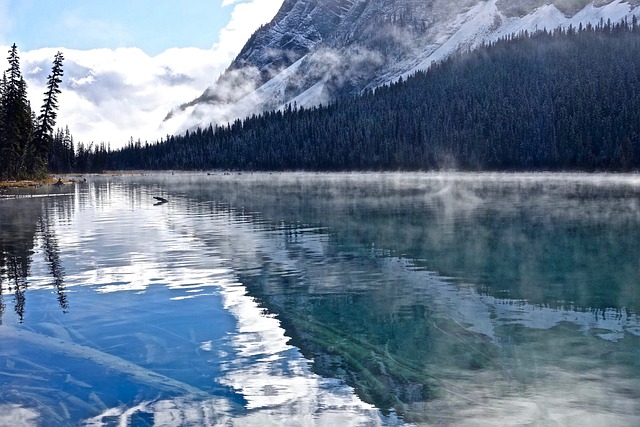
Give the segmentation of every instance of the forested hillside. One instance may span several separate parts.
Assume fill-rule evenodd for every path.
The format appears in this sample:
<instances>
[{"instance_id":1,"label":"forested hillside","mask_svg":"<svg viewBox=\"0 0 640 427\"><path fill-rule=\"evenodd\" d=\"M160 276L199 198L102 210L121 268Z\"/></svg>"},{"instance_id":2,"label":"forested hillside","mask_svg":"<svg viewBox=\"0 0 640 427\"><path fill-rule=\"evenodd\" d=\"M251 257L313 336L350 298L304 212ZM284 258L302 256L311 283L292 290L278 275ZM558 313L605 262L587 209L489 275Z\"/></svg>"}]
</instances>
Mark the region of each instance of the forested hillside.
<instances>
[{"instance_id":1,"label":"forested hillside","mask_svg":"<svg viewBox=\"0 0 640 427\"><path fill-rule=\"evenodd\" d=\"M520 34L462 55L457 55L410 78L330 105L307 109L289 108L256 116L223 127L212 126L179 136L171 136L155 144L131 143L121 150L101 154L100 167L117 169L364 170L422 170L452 168L463 170L634 170L640 163L640 31L635 19L630 22L558 30L552 33Z\"/></svg>"}]
</instances>

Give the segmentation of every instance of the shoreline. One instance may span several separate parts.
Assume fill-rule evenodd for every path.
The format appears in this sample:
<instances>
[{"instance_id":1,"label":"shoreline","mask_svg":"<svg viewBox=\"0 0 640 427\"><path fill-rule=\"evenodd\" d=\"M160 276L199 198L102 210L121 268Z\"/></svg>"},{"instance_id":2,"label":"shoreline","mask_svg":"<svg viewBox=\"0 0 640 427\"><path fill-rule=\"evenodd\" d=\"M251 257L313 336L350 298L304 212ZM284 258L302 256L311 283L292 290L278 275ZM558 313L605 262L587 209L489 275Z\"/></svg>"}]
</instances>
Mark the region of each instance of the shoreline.
<instances>
[{"instance_id":1,"label":"shoreline","mask_svg":"<svg viewBox=\"0 0 640 427\"><path fill-rule=\"evenodd\" d=\"M22 188L31 187L38 187L50 185L55 185L58 181L58 179L61 179L63 184L75 182L75 180L67 177L58 177L50 176L49 178L42 180L30 180L8 181L0 181L0 189Z\"/></svg>"}]
</instances>

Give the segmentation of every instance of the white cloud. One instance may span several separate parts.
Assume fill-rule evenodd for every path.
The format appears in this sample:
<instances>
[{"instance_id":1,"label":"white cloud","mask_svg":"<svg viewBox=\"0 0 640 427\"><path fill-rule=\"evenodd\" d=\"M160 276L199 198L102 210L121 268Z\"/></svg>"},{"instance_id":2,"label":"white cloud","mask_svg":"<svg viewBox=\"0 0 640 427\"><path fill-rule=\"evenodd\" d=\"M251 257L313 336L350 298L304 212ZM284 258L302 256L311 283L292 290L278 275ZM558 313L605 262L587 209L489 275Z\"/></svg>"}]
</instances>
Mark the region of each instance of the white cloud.
<instances>
[{"instance_id":1,"label":"white cloud","mask_svg":"<svg viewBox=\"0 0 640 427\"><path fill-rule=\"evenodd\" d=\"M243 0L223 0L222 3L222 7L227 7L240 2Z\"/></svg>"},{"instance_id":2,"label":"white cloud","mask_svg":"<svg viewBox=\"0 0 640 427\"><path fill-rule=\"evenodd\" d=\"M191 48L173 48L153 57L136 48L98 49L84 51L51 48L22 52L20 56L24 76L28 84L28 92L34 110L39 109L53 58L57 51L61 50L65 57L62 90L59 100L58 126L68 125L76 140L86 143L110 142L113 149L124 145L130 138L153 141L174 132L175 128L163 127L163 120L170 110L199 96L224 71L252 33L261 25L269 21L281 4L283 0L254 0L253 2L235 4L229 24L221 30L219 40L210 50ZM6 69L7 65L3 54L0 58L0 69ZM0 24L2 21L4 0L0 0ZM8 52L8 46L0 46L2 52Z\"/></svg>"},{"instance_id":3,"label":"white cloud","mask_svg":"<svg viewBox=\"0 0 640 427\"><path fill-rule=\"evenodd\" d=\"M255 0L245 3L237 3L234 8L230 21L227 26L220 31L219 38L219 42L213 46L214 50L218 50L222 53L226 54L230 62L239 52L253 32L261 25L270 21L276 13L282 4L283 0ZM223 5L235 3L236 0L225 0Z\"/></svg>"},{"instance_id":4,"label":"white cloud","mask_svg":"<svg viewBox=\"0 0 640 427\"><path fill-rule=\"evenodd\" d=\"M170 49L155 57L150 57L138 48L121 48L117 49L98 49L85 51L61 49L65 57L62 90L59 100L59 111L57 123L60 127L68 124L76 140L86 143L110 142L113 148L124 145L130 138L154 141L167 133L160 126L168 111L177 105L198 96L224 68L226 64L216 51L192 48ZM41 103L52 60L58 49L47 48L24 52L20 55L23 74L28 84L28 94L34 110L38 109Z\"/></svg>"}]
</instances>

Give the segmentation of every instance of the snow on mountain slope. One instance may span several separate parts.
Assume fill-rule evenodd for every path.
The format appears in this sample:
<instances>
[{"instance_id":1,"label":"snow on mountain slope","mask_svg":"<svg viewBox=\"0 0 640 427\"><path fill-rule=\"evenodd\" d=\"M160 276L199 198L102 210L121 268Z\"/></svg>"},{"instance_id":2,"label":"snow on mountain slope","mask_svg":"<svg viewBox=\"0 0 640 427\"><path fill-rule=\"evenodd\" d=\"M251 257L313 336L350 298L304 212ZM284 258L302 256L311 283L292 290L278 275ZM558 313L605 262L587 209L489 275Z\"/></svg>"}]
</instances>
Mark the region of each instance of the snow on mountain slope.
<instances>
[{"instance_id":1,"label":"snow on mountain slope","mask_svg":"<svg viewBox=\"0 0 640 427\"><path fill-rule=\"evenodd\" d=\"M170 113L164 123L166 130L178 133L212 123L225 124L230 121L267 110L281 108L291 102L306 107L329 102L337 97L357 94L367 88L373 88L426 69L435 61L441 61L454 52L476 48L485 42L520 32L599 23L605 21L618 22L626 17L640 16L640 0L341 0L285 0L280 10L271 23L258 30L250 39L226 72L197 99Z\"/></svg>"},{"instance_id":2,"label":"snow on mountain slope","mask_svg":"<svg viewBox=\"0 0 640 427\"><path fill-rule=\"evenodd\" d=\"M561 27L566 28L571 25L576 28L581 24L585 25L589 24L596 25L601 21L618 22L633 15L640 16L640 7L634 7L630 4L619 0L597 7L592 3L571 17L566 16L552 4L542 6L527 16L506 18L497 7L496 1L490 1L475 7L463 16L458 16L459 22L455 32L449 36L446 42L433 52L426 52L419 56L420 62L415 66L409 69L400 75L406 77L420 70L427 69L434 62L441 61L451 54L461 49L475 48L487 41L494 41L506 36L524 31L530 32L545 29L550 30ZM389 80L393 80L393 76L389 76Z\"/></svg>"}]
</instances>

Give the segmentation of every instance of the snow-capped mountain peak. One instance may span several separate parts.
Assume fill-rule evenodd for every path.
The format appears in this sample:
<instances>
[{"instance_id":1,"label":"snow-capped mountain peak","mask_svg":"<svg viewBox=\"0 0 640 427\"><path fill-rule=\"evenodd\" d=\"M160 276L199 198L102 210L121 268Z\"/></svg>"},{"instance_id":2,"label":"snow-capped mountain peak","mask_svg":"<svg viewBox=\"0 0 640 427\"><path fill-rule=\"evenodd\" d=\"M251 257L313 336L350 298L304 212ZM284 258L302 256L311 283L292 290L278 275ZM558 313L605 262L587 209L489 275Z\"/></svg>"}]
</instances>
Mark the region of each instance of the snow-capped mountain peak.
<instances>
[{"instance_id":1,"label":"snow-capped mountain peak","mask_svg":"<svg viewBox=\"0 0 640 427\"><path fill-rule=\"evenodd\" d=\"M640 15L640 0L322 0L286 0L272 22L258 30L249 40L226 72L197 99L171 112L165 121L165 127L180 133L186 130L215 123L222 124L259 112L280 108L291 103L306 107L329 102L337 97L351 95L404 78L458 51L476 48L483 43L521 32L600 23L609 21L614 22Z\"/></svg>"}]
</instances>

